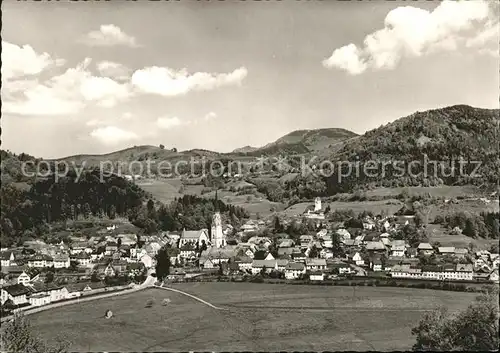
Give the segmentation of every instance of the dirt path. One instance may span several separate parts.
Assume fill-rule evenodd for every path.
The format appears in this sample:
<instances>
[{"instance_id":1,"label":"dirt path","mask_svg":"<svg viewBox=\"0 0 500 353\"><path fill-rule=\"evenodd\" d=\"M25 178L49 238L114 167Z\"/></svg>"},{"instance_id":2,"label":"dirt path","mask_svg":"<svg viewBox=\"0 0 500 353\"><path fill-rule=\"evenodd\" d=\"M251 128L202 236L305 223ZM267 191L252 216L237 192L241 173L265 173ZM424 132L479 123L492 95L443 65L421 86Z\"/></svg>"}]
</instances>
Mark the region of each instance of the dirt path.
<instances>
[{"instance_id":1,"label":"dirt path","mask_svg":"<svg viewBox=\"0 0 500 353\"><path fill-rule=\"evenodd\" d=\"M153 287L165 290L176 292L190 297L214 309L219 310L227 310L229 309L223 308L221 308L214 305L198 297L180 290L172 288L154 285Z\"/></svg>"}]
</instances>

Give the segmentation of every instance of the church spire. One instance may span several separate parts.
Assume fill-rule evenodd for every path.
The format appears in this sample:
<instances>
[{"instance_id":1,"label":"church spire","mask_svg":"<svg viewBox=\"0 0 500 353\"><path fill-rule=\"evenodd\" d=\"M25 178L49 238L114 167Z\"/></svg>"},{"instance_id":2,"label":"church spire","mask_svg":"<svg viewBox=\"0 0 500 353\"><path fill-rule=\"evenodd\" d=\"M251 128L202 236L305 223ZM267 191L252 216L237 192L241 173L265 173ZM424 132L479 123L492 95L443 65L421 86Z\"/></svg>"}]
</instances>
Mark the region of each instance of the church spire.
<instances>
[{"instance_id":1,"label":"church spire","mask_svg":"<svg viewBox=\"0 0 500 353\"><path fill-rule=\"evenodd\" d=\"M215 194L215 212L219 212L218 201L218 189L217 187Z\"/></svg>"}]
</instances>

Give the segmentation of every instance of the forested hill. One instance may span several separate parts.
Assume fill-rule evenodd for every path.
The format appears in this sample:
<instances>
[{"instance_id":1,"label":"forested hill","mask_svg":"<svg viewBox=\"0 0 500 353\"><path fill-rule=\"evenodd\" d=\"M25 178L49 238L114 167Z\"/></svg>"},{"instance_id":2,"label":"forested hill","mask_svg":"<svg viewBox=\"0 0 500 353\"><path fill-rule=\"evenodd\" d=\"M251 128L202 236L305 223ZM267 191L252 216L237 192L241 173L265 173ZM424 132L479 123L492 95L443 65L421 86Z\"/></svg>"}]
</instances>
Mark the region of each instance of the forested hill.
<instances>
[{"instance_id":1,"label":"forested hill","mask_svg":"<svg viewBox=\"0 0 500 353\"><path fill-rule=\"evenodd\" d=\"M148 234L161 230L193 230L206 228L210 229L212 217L215 211L220 211L225 221L236 227L240 225L244 219L250 216L243 208L226 204L219 200L208 199L187 195L166 205L156 203L147 193L135 184L115 175L108 176L104 175L101 183L99 170L87 170L78 178L76 173L71 171L64 177L57 179L53 176L33 182L29 189L22 189L13 184L2 185L0 194L1 198L1 246L8 246L21 243L28 238L47 237L50 230L48 225L69 220L114 218L118 216L125 217Z\"/></svg>"},{"instance_id":2,"label":"forested hill","mask_svg":"<svg viewBox=\"0 0 500 353\"><path fill-rule=\"evenodd\" d=\"M30 190L23 190L11 185L2 185L1 192L1 239L2 245L8 245L18 241L28 231L40 236L48 223L92 215L113 217L118 216L128 216L130 211L142 205L146 195L142 189L118 176L105 176L101 182L98 170L84 171L78 180L76 173L72 172L56 181L54 176L39 180L32 184Z\"/></svg>"},{"instance_id":3,"label":"forested hill","mask_svg":"<svg viewBox=\"0 0 500 353\"><path fill-rule=\"evenodd\" d=\"M468 177L476 165L472 163L465 165L466 175L459 175L458 171L448 177L449 170L442 174L439 169L435 178L432 164L425 177L397 176L393 169L387 168L387 173L378 177L367 177L362 172L360 177L344 178L343 186L338 183L338 172L328 179L329 193L352 189L355 185L376 184L383 186L421 186L474 184L479 186L494 185L498 182L500 166L498 143L499 136L499 110L476 108L464 105L457 105L444 108L415 113L394 122L370 131L358 138L350 140L334 155L329 158L334 161L360 161L361 167L368 161L401 161L407 164L412 161L423 161L424 155L431 161L443 162L443 165L451 165L454 160L457 164L460 157L468 161L480 161L481 165L477 173L482 177ZM415 175L424 168L416 165L413 171Z\"/></svg>"}]
</instances>

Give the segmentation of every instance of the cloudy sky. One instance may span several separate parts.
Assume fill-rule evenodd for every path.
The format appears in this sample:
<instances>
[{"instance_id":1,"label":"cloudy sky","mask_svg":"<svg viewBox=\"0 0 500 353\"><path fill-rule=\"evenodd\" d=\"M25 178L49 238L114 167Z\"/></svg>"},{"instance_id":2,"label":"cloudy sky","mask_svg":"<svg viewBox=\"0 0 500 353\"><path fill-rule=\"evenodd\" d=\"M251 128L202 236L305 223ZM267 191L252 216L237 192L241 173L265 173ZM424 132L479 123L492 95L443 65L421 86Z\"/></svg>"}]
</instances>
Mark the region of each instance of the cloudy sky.
<instances>
[{"instance_id":1,"label":"cloudy sky","mask_svg":"<svg viewBox=\"0 0 500 353\"><path fill-rule=\"evenodd\" d=\"M85 153L104 153L134 145L151 144L183 149L202 148L225 152L245 145L262 146L293 130L329 127L342 127L360 133L416 111L457 104L467 104L480 107L498 107L498 44L499 38L498 9L482 1L434 2L336 2L332 1L196 2L187 0L179 2L114 1L97 3L31 2L3 1L2 6L2 148L49 158Z\"/></svg>"}]
</instances>

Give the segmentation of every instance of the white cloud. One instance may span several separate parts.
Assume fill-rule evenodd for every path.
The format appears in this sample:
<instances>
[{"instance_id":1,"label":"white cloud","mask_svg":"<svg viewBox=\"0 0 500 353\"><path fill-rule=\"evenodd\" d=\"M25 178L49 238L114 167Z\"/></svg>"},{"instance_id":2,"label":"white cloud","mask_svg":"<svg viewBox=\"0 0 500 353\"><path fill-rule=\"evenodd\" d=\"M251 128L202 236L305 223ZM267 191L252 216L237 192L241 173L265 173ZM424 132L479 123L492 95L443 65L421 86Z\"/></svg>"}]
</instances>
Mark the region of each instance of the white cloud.
<instances>
[{"instance_id":1,"label":"white cloud","mask_svg":"<svg viewBox=\"0 0 500 353\"><path fill-rule=\"evenodd\" d=\"M207 122L215 119L218 115L214 112L209 112L200 119L188 120L182 120L175 116L173 117L159 117L156 122L157 127L161 129L167 130L178 127L182 126L193 125L197 125L202 122Z\"/></svg>"},{"instance_id":2,"label":"white cloud","mask_svg":"<svg viewBox=\"0 0 500 353\"><path fill-rule=\"evenodd\" d=\"M74 68L67 69L63 74L55 76L42 83L27 85L20 91L21 97L13 98L11 93L3 102L2 112L23 115L64 115L77 113L83 109L89 102L93 102L102 107L110 107L114 106L119 102L128 99L132 94L129 84L122 84L106 77L93 76L88 69L91 59L87 58Z\"/></svg>"},{"instance_id":3,"label":"white cloud","mask_svg":"<svg viewBox=\"0 0 500 353\"><path fill-rule=\"evenodd\" d=\"M130 74L130 69L125 66L125 65L118 63L110 61L100 61L96 66L99 73L103 76L121 80L125 80L129 78Z\"/></svg>"},{"instance_id":4,"label":"white cloud","mask_svg":"<svg viewBox=\"0 0 500 353\"><path fill-rule=\"evenodd\" d=\"M495 41L498 49L498 16L495 16L496 9L494 4L484 1L444 1L431 12L426 10L409 6L399 7L389 12L384 20L384 28L367 35L364 40L364 46L360 48L352 43L343 47L335 49L330 57L322 61L325 67L342 69L353 75L361 74L368 69L378 70L395 68L403 57L417 57L440 51L456 50L459 46L478 47L485 49Z\"/></svg>"},{"instance_id":5,"label":"white cloud","mask_svg":"<svg viewBox=\"0 0 500 353\"><path fill-rule=\"evenodd\" d=\"M166 130L183 125L189 124L191 122L187 121L183 122L179 118L174 116L175 117L159 117L157 120L157 125L160 129L164 129Z\"/></svg>"},{"instance_id":6,"label":"white cloud","mask_svg":"<svg viewBox=\"0 0 500 353\"><path fill-rule=\"evenodd\" d=\"M96 139L103 144L110 145L114 145L120 143L138 139L138 135L132 132L124 130L114 126L107 126L105 127L101 127L94 130L90 133L90 136Z\"/></svg>"},{"instance_id":7,"label":"white cloud","mask_svg":"<svg viewBox=\"0 0 500 353\"><path fill-rule=\"evenodd\" d=\"M85 123L87 126L106 126L112 124L119 124L120 122L127 121L133 121L132 118L133 118L133 114L129 112L126 112L119 116L105 114L100 118L94 118L90 120Z\"/></svg>"},{"instance_id":8,"label":"white cloud","mask_svg":"<svg viewBox=\"0 0 500 353\"><path fill-rule=\"evenodd\" d=\"M323 60L323 65L328 68L336 67L347 71L353 74L360 74L366 70L366 63L360 60L360 50L352 43L348 45L335 50L330 58Z\"/></svg>"},{"instance_id":9,"label":"white cloud","mask_svg":"<svg viewBox=\"0 0 500 353\"><path fill-rule=\"evenodd\" d=\"M126 112L122 114L122 119L124 120L128 120L132 119L133 115L133 114L129 112Z\"/></svg>"},{"instance_id":10,"label":"white cloud","mask_svg":"<svg viewBox=\"0 0 500 353\"><path fill-rule=\"evenodd\" d=\"M122 45L132 47L137 47L136 39L133 37L128 35L122 31L119 27L112 24L106 25L101 25L99 30L92 31L87 34L82 41L86 44L90 46L113 46Z\"/></svg>"},{"instance_id":11,"label":"white cloud","mask_svg":"<svg viewBox=\"0 0 500 353\"><path fill-rule=\"evenodd\" d=\"M215 119L217 116L218 115L214 112L210 112L204 116L204 120L207 121L209 121Z\"/></svg>"},{"instance_id":12,"label":"white cloud","mask_svg":"<svg viewBox=\"0 0 500 353\"><path fill-rule=\"evenodd\" d=\"M168 68L167 67L148 67L134 72L131 79L131 83L138 89L146 93L158 94L165 96L172 96L183 95L191 91L197 91L210 90L218 87L232 85L239 85L247 75L247 69L243 67L237 69L230 73L215 73L197 72L191 75L184 69L178 71Z\"/></svg>"},{"instance_id":13,"label":"white cloud","mask_svg":"<svg viewBox=\"0 0 500 353\"><path fill-rule=\"evenodd\" d=\"M19 46L2 40L2 51L1 55L2 65L1 69L2 77L2 82L15 78L30 75L35 75L40 73L44 70L51 67L64 65L65 61L62 59L52 57L47 53L38 54L30 45Z\"/></svg>"}]
</instances>

